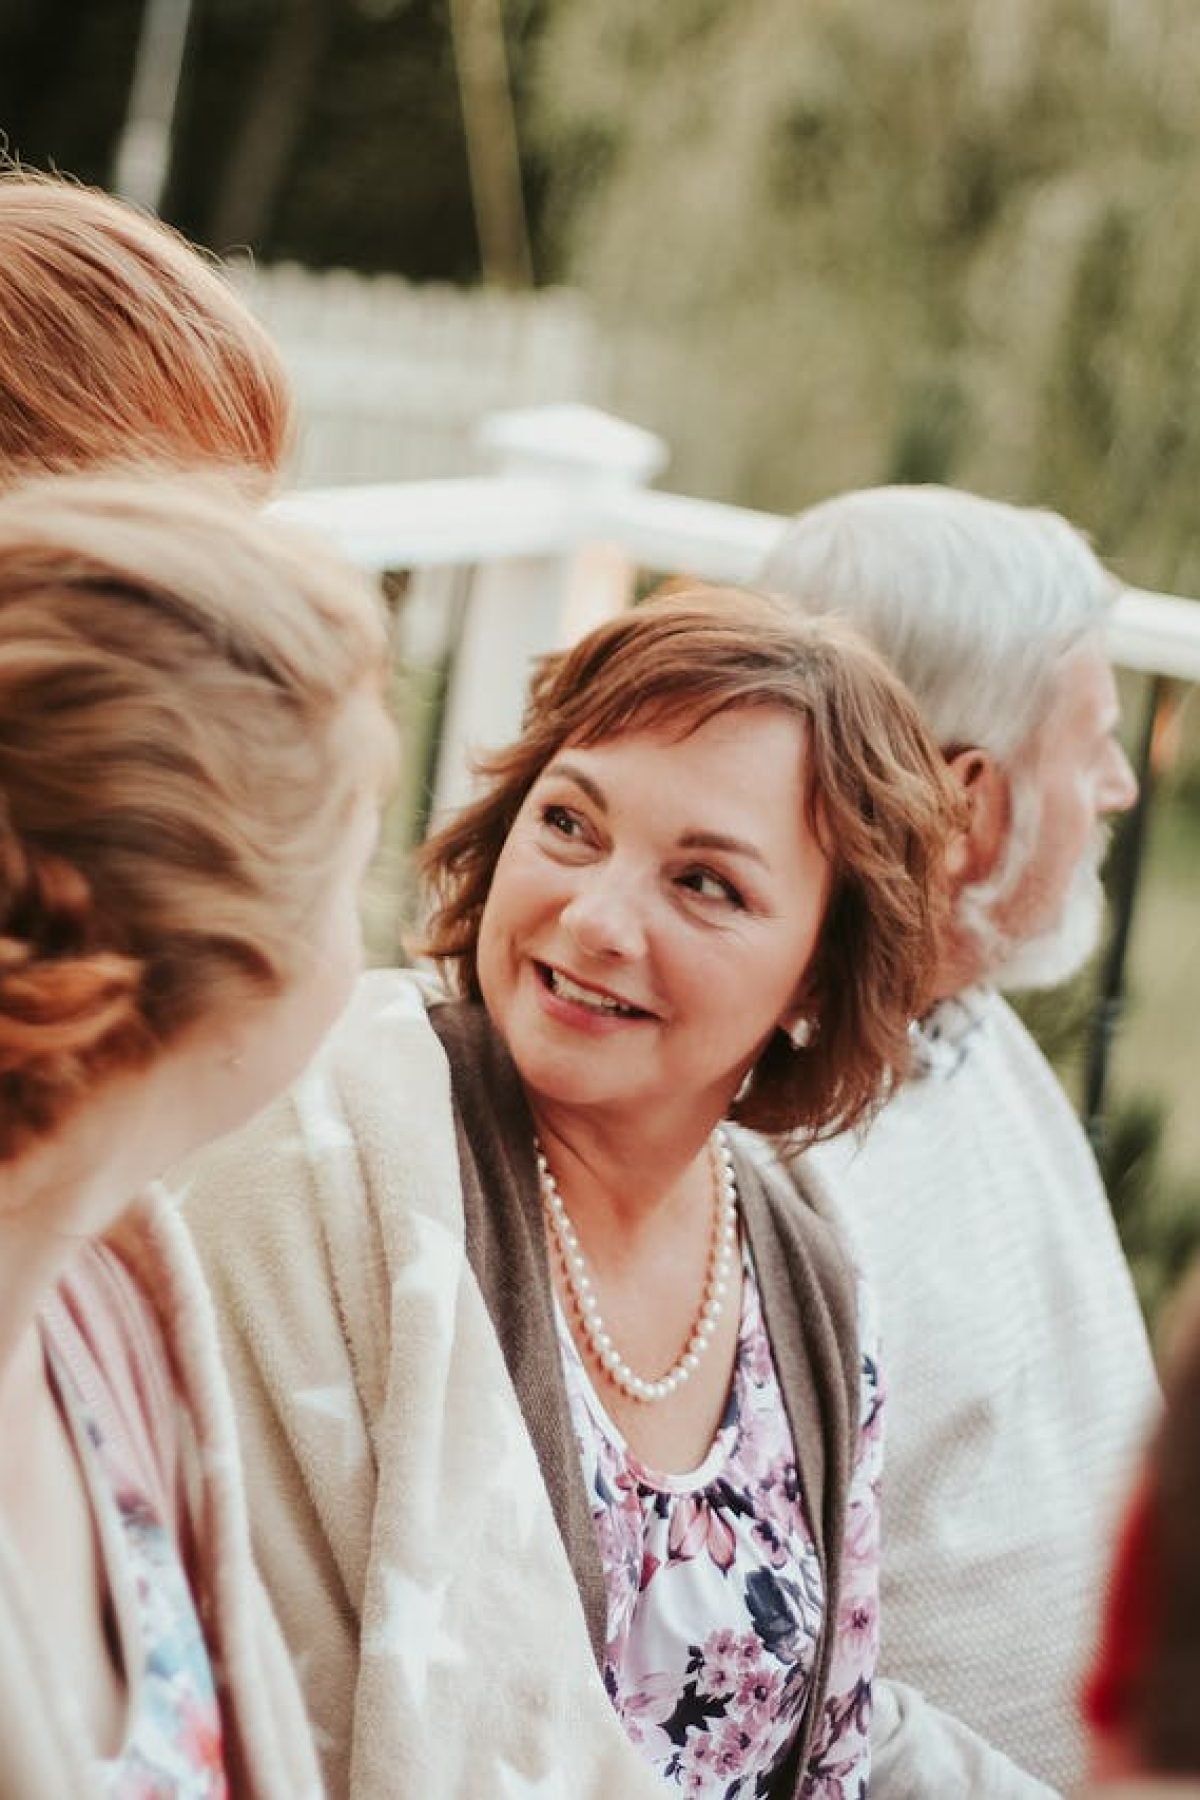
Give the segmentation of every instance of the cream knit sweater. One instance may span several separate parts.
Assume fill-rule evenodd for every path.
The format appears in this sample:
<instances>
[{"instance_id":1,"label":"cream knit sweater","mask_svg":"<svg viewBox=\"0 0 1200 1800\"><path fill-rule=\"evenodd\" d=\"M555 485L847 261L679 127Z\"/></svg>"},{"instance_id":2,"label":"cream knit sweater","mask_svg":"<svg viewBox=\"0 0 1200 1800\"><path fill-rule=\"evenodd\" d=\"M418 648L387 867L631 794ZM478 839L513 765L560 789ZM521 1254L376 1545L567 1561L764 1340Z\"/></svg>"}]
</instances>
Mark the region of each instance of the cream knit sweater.
<instances>
[{"instance_id":1,"label":"cream knit sweater","mask_svg":"<svg viewBox=\"0 0 1200 1800\"><path fill-rule=\"evenodd\" d=\"M843 1139L808 1154L834 1196L879 1299L890 1408L884 1488L883 1647L876 1703L872 1800L1022 1800L1072 1786L1083 1770L1075 1687L1091 1641L1111 1528L1157 1400L1146 1334L1093 1159L1072 1109L1040 1052L1003 999L978 989L940 1010L928 1072L909 1081L874 1123L861 1147Z\"/></svg>"}]
</instances>

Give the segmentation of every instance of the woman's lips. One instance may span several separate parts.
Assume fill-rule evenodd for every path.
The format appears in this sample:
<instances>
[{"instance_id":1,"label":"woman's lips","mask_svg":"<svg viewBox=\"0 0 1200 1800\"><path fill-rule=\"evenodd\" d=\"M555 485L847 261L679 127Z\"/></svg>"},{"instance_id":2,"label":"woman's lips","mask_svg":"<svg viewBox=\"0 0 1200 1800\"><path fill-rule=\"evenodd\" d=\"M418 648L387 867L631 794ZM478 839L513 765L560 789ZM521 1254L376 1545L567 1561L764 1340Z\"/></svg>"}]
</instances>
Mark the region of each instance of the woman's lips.
<instances>
[{"instance_id":1,"label":"woman's lips","mask_svg":"<svg viewBox=\"0 0 1200 1800\"><path fill-rule=\"evenodd\" d=\"M555 999L598 1018L635 1020L651 1017L648 1011L620 995L591 983L582 981L551 965L539 962L535 965L542 985Z\"/></svg>"}]
</instances>

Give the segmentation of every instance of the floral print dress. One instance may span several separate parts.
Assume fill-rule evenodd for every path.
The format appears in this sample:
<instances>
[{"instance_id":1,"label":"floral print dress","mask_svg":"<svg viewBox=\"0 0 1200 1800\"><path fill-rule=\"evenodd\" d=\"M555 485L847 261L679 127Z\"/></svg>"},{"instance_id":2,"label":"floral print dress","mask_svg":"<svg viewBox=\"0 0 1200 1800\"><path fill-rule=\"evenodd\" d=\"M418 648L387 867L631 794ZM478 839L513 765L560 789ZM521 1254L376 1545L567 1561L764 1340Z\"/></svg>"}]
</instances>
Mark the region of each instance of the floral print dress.
<instances>
[{"instance_id":1,"label":"floral print dress","mask_svg":"<svg viewBox=\"0 0 1200 1800\"><path fill-rule=\"evenodd\" d=\"M81 1466L93 1510L112 1603L114 1637L118 1643L129 1697L124 1739L118 1755L99 1764L100 1787L107 1800L228 1800L220 1711L207 1648L175 1537L111 1451L68 1374L51 1355L50 1370Z\"/></svg>"},{"instance_id":2,"label":"floral print dress","mask_svg":"<svg viewBox=\"0 0 1200 1800\"><path fill-rule=\"evenodd\" d=\"M607 1584L606 1684L627 1732L672 1791L714 1800L762 1800L788 1751L803 1717L825 1605L821 1568L799 1489L793 1446L748 1249L743 1251L742 1307L735 1366L727 1408L709 1453L699 1468L685 1476L656 1472L639 1461L605 1411L558 1307L559 1339L572 1416ZM800 1789L806 1800L865 1800L871 1680L878 1649L878 1494L882 1452L881 1395L869 1293L860 1286L861 1399L859 1443L849 1497L838 1627L826 1699Z\"/></svg>"}]
</instances>

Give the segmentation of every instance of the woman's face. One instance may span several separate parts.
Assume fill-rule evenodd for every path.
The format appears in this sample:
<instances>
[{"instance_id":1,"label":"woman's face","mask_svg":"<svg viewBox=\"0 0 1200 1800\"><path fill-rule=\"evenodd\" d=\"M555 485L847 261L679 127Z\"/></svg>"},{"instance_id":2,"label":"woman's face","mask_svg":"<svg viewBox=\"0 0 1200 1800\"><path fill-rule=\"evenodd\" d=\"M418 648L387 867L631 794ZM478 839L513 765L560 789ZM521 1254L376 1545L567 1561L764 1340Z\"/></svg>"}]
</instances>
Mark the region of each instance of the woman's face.
<instances>
[{"instance_id":1,"label":"woman's face","mask_svg":"<svg viewBox=\"0 0 1200 1800\"><path fill-rule=\"evenodd\" d=\"M803 818L803 726L784 709L748 707L719 714L685 737L672 728L647 727L592 746L568 745L555 757L527 796L499 859L481 922L477 967L484 1000L536 1105L629 1112L633 1122L646 1107L692 1110L708 1124L725 1113L742 1076L778 1025L794 1014L825 910L829 881L827 860Z\"/></svg>"},{"instance_id":2,"label":"woman's face","mask_svg":"<svg viewBox=\"0 0 1200 1800\"><path fill-rule=\"evenodd\" d=\"M265 1000L251 998L231 1038L236 1045L243 1120L252 1116L300 1074L343 1009L363 964L361 888L377 843L381 810L395 764L395 729L377 691L366 686L350 694L332 731L340 761L358 774L359 785L338 843L327 857L328 881L314 912L296 972L279 993Z\"/></svg>"},{"instance_id":3,"label":"woman's face","mask_svg":"<svg viewBox=\"0 0 1200 1800\"><path fill-rule=\"evenodd\" d=\"M253 995L215 1030L230 1044L228 1076L219 1102L226 1115L206 1121L208 1137L220 1135L250 1118L298 1077L343 1009L364 962L359 891L376 842L379 816L379 792L374 785L360 795L333 864L333 876L316 914L302 967L279 992L266 998Z\"/></svg>"}]
</instances>

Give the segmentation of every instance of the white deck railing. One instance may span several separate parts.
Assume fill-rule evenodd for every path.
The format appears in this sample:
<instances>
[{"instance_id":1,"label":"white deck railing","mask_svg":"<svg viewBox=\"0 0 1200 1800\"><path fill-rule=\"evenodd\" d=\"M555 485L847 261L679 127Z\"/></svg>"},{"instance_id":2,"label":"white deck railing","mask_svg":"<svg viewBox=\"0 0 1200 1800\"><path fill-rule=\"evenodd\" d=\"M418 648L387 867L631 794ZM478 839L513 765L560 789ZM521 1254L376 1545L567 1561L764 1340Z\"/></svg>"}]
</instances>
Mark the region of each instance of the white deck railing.
<instances>
[{"instance_id":1,"label":"white deck railing","mask_svg":"<svg viewBox=\"0 0 1200 1800\"><path fill-rule=\"evenodd\" d=\"M494 416L485 423L481 442L496 470L495 475L293 493L277 504L280 512L330 535L348 557L366 569L421 571L468 565L472 571L437 760L435 803L440 806L463 796L469 749L502 742L516 727L532 655L570 640L599 618L626 604L639 572L680 573L708 580L752 583L785 521L777 515L650 490L645 484L666 464L666 447L653 435L585 407L549 407ZM1126 590L1110 617L1109 640L1115 662L1134 670L1200 683L1200 603L1139 590Z\"/></svg>"}]
</instances>

